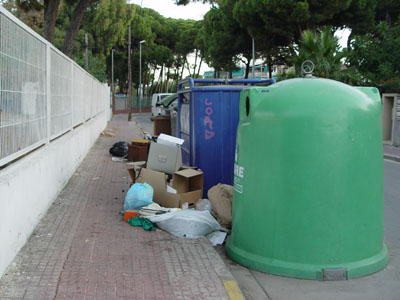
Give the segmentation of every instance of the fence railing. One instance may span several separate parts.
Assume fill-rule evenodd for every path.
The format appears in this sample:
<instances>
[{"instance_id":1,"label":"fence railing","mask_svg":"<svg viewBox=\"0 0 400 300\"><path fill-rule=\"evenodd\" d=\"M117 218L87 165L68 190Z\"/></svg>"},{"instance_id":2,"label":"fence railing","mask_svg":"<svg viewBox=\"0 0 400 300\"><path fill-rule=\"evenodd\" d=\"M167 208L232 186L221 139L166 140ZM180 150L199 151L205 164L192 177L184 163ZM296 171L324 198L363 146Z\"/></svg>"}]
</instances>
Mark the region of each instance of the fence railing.
<instances>
[{"instance_id":1,"label":"fence railing","mask_svg":"<svg viewBox=\"0 0 400 300\"><path fill-rule=\"evenodd\" d=\"M108 86L101 83L44 39L0 6L0 167L42 145L51 141L64 133L104 112L110 103L110 91Z\"/></svg>"},{"instance_id":2,"label":"fence railing","mask_svg":"<svg viewBox=\"0 0 400 300\"><path fill-rule=\"evenodd\" d=\"M130 110L131 107L133 111L137 111L139 110L138 103L138 96L132 96L132 104L130 105L128 98L128 96L124 94L116 94L115 97L114 112L126 112ZM151 97L142 97L141 102L141 109L146 111L151 109Z\"/></svg>"}]
</instances>

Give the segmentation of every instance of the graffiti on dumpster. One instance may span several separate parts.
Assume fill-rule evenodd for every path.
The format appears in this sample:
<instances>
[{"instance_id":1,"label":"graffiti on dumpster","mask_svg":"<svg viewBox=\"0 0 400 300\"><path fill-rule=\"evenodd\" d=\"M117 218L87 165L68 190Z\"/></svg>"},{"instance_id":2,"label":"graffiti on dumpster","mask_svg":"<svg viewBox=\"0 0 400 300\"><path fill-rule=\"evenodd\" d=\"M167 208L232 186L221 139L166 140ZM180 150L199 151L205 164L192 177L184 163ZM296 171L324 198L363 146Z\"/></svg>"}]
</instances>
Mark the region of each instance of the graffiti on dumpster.
<instances>
[{"instance_id":1,"label":"graffiti on dumpster","mask_svg":"<svg viewBox=\"0 0 400 300\"><path fill-rule=\"evenodd\" d=\"M212 118L213 111L212 102L205 98L205 116L204 121L205 135L205 139L208 140L213 138L215 134L213 127L213 123Z\"/></svg>"}]
</instances>

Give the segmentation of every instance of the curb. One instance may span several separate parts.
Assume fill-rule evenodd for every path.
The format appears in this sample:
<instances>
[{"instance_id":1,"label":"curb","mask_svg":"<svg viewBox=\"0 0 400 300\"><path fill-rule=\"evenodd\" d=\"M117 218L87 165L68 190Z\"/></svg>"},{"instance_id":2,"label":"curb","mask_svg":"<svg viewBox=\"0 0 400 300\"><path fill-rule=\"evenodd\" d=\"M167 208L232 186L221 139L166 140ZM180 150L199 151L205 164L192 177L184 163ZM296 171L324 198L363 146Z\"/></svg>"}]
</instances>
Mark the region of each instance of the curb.
<instances>
[{"instance_id":1,"label":"curb","mask_svg":"<svg viewBox=\"0 0 400 300\"><path fill-rule=\"evenodd\" d=\"M240 288L236 280L228 267L220 256L216 249L212 245L206 237L202 237L197 240L201 244L207 255L209 260L212 264L212 266L218 276L222 282L226 292L230 300L245 300L243 293Z\"/></svg>"},{"instance_id":2,"label":"curb","mask_svg":"<svg viewBox=\"0 0 400 300\"><path fill-rule=\"evenodd\" d=\"M400 162L400 157L398 156L391 155L385 154L384 155L384 159L392 160L393 161Z\"/></svg>"}]
</instances>

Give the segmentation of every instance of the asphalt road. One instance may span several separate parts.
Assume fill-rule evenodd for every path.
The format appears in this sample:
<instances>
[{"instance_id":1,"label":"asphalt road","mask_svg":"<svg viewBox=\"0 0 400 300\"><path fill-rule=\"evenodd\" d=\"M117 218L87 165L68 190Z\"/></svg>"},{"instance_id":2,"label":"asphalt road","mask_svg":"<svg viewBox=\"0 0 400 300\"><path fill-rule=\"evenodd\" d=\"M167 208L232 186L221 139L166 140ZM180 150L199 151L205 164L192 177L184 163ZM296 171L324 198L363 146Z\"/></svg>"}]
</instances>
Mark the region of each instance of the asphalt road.
<instances>
[{"instance_id":1,"label":"asphalt road","mask_svg":"<svg viewBox=\"0 0 400 300\"><path fill-rule=\"evenodd\" d=\"M152 135L153 133L153 123L150 119L151 115L151 113L144 113L140 114L135 114L133 115L133 119L142 130L145 133Z\"/></svg>"},{"instance_id":2,"label":"asphalt road","mask_svg":"<svg viewBox=\"0 0 400 300\"><path fill-rule=\"evenodd\" d=\"M371 275L346 281L321 281L296 279L277 276L272 275L246 268L237 264L226 257L224 249L221 245L217 249L237 281L246 299L297 300L335 300L339 299L344 300L400 300L400 163L388 160L384 160L384 194L385 202L384 206L385 222L385 242L388 248L390 259L388 264L384 270ZM134 115L135 120L145 133L152 133L152 122L149 114Z\"/></svg>"}]
</instances>

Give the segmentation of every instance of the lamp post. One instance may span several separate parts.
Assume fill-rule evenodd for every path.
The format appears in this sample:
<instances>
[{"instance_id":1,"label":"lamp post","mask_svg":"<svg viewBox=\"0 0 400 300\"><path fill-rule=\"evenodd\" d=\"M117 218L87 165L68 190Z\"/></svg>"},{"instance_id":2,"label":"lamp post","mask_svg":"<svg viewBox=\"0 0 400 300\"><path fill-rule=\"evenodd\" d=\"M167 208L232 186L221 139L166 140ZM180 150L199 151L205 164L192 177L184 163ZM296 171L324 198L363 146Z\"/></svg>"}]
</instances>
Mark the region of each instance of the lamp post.
<instances>
[{"instance_id":1,"label":"lamp post","mask_svg":"<svg viewBox=\"0 0 400 300\"><path fill-rule=\"evenodd\" d=\"M141 77L142 73L141 54L142 44L145 43L145 40L143 40L139 42L139 112L141 112L142 98L142 94Z\"/></svg>"}]
</instances>

